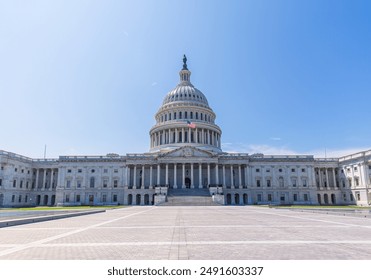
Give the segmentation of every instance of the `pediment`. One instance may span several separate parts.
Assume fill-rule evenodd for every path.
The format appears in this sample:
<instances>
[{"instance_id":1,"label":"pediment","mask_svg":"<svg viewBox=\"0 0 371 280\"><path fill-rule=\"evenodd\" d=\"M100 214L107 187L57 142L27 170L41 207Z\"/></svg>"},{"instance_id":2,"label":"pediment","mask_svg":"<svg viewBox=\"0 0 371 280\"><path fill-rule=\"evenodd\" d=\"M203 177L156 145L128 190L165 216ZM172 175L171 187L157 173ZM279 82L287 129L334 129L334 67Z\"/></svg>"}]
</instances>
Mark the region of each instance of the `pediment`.
<instances>
[{"instance_id":1,"label":"pediment","mask_svg":"<svg viewBox=\"0 0 371 280\"><path fill-rule=\"evenodd\" d=\"M204 150L190 146L184 146L171 151L168 151L160 154L159 157L164 158L190 158L194 157L203 158L209 158L217 156L217 153L216 153L209 151Z\"/></svg>"}]
</instances>

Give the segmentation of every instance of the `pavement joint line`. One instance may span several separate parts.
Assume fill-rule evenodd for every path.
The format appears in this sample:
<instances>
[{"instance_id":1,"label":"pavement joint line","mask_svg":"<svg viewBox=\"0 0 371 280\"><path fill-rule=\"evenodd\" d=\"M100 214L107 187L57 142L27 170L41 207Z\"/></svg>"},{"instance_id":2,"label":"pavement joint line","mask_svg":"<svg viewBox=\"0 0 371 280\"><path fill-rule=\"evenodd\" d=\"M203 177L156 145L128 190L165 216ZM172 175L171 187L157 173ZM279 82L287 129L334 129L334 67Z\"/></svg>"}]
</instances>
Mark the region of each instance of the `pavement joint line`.
<instances>
[{"instance_id":1,"label":"pavement joint line","mask_svg":"<svg viewBox=\"0 0 371 280\"><path fill-rule=\"evenodd\" d=\"M310 218L293 216L281 214L275 213L268 213L263 211L259 211L255 210L255 212L269 215L273 215L277 216L286 217L297 219L308 220L312 221L329 223L343 225L351 227L359 227L371 229L371 226L366 226L354 224L345 223L332 221L325 220L319 219ZM302 214L304 213L302 212L298 212Z\"/></svg>"},{"instance_id":2,"label":"pavement joint line","mask_svg":"<svg viewBox=\"0 0 371 280\"><path fill-rule=\"evenodd\" d=\"M78 233L106 224L113 222L131 217L140 214L151 211L152 210L156 208L152 207L150 209L146 208L146 210L138 212L133 213L128 215L107 221L101 222L97 224L92 225L64 233L60 234L50 237L24 244L20 245L18 245L10 249L2 251L0 251L0 256L4 256L23 250L43 244L43 243L52 241L71 235ZM129 208L127 208L122 209L125 210Z\"/></svg>"},{"instance_id":3,"label":"pavement joint line","mask_svg":"<svg viewBox=\"0 0 371 280\"><path fill-rule=\"evenodd\" d=\"M371 240L342 240L338 241L326 240L256 240L240 241L236 241L165 241L143 242L124 242L90 243L67 243L45 244L40 244L32 247L38 248L43 247L75 247L116 246L172 246L176 245L180 246L199 245L233 245L266 244L371 244Z\"/></svg>"}]
</instances>

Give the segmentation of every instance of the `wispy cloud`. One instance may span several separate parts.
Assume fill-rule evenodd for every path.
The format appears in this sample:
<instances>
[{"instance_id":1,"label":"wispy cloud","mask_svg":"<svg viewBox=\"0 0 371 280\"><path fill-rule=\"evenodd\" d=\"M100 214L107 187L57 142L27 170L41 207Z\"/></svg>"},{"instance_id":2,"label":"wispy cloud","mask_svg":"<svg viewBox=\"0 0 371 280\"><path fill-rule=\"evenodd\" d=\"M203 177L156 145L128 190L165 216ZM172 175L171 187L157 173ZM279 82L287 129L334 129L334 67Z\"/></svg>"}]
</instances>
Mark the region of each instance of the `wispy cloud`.
<instances>
[{"instance_id":1,"label":"wispy cloud","mask_svg":"<svg viewBox=\"0 0 371 280\"><path fill-rule=\"evenodd\" d=\"M157 84L157 82L154 82L150 85L152 86L156 86Z\"/></svg>"},{"instance_id":2,"label":"wispy cloud","mask_svg":"<svg viewBox=\"0 0 371 280\"><path fill-rule=\"evenodd\" d=\"M276 141L280 141L283 140L279 137L271 137L270 140Z\"/></svg>"},{"instance_id":3,"label":"wispy cloud","mask_svg":"<svg viewBox=\"0 0 371 280\"><path fill-rule=\"evenodd\" d=\"M371 147L355 147L340 149L316 149L304 151L298 151L284 145L274 145L258 144L236 143L222 143L222 148L224 152L235 153L247 153L251 154L258 153L262 153L268 155L312 155L316 158L322 158L326 157L328 158L335 157L333 158L345 156L356 153L371 149Z\"/></svg>"}]
</instances>

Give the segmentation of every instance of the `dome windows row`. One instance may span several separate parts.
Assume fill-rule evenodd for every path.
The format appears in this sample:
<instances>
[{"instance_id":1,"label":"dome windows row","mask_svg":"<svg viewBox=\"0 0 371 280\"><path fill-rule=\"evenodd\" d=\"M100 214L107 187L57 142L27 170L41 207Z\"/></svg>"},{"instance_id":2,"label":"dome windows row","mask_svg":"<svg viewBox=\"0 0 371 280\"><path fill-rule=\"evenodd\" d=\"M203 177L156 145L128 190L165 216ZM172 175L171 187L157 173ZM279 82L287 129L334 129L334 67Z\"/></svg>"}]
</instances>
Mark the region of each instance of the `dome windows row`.
<instances>
[{"instance_id":1,"label":"dome windows row","mask_svg":"<svg viewBox=\"0 0 371 280\"><path fill-rule=\"evenodd\" d=\"M185 112L180 111L178 112L171 112L163 114L158 118L158 122L164 122L173 120L182 119L199 120L209 122L214 122L214 117L210 114L203 113L199 112L195 112L191 111L192 112L184 111Z\"/></svg>"}]
</instances>

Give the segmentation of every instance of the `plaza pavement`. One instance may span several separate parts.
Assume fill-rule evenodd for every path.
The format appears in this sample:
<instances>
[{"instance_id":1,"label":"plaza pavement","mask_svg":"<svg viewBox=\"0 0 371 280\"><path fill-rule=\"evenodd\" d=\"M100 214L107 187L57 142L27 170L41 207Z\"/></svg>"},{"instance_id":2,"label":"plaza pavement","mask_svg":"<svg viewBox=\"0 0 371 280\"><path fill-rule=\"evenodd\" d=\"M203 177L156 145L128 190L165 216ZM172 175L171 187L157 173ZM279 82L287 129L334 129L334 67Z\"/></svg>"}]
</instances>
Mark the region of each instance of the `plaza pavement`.
<instances>
[{"instance_id":1,"label":"plaza pavement","mask_svg":"<svg viewBox=\"0 0 371 280\"><path fill-rule=\"evenodd\" d=\"M371 260L371 218L303 212L252 206L198 206L160 207L152 206L144 207L136 206L106 211L102 213L4 228L0 228L0 259L17 260L39 259L44 260L88 260L92 259L105 260L141 260L178 259L225 260L241 259L264 260L363 260Z\"/></svg>"}]
</instances>

